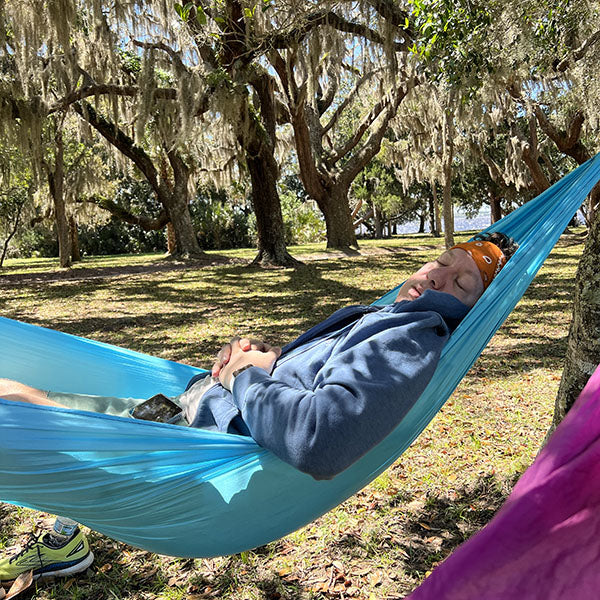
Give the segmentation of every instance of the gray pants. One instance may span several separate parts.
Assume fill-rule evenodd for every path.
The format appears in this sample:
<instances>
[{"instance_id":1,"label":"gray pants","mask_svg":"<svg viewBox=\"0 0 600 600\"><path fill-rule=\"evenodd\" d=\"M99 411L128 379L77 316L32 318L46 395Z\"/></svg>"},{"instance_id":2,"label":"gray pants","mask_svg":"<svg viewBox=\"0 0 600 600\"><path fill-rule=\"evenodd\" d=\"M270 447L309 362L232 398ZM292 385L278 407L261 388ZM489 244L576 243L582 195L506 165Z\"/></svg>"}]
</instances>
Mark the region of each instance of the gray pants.
<instances>
[{"instance_id":1,"label":"gray pants","mask_svg":"<svg viewBox=\"0 0 600 600\"><path fill-rule=\"evenodd\" d=\"M73 409L102 413L115 416L131 417L130 410L147 399L124 398L57 392L48 392L48 398ZM196 382L189 390L180 395L169 398L182 408L184 420L175 424L180 425L189 425L194 419L201 399L205 392L219 382L218 378L208 376Z\"/></svg>"}]
</instances>

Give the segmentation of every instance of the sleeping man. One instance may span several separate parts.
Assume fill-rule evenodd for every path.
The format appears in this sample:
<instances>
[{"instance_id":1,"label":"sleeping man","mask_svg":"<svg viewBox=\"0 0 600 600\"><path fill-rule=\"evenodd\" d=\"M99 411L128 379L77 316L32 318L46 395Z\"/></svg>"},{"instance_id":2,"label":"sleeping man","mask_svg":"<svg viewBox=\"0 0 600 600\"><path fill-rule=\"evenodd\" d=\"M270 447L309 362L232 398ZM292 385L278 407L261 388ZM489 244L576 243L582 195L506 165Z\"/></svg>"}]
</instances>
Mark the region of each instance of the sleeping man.
<instances>
[{"instance_id":1,"label":"sleeping man","mask_svg":"<svg viewBox=\"0 0 600 600\"><path fill-rule=\"evenodd\" d=\"M477 240L455 246L421 268L401 286L394 303L385 307L353 306L342 308L280 350L266 343L245 338L235 338L221 349L211 373L198 375L190 381L184 393L173 400L182 408L184 417L190 426L249 436L286 462L318 479L328 479L347 468L387 436L401 421L429 383L449 336L516 250L514 242L502 234L495 233ZM64 407L64 396L50 394L9 380L0 380L0 398ZM0 561L0 580L5 578L4 561Z\"/></svg>"}]
</instances>

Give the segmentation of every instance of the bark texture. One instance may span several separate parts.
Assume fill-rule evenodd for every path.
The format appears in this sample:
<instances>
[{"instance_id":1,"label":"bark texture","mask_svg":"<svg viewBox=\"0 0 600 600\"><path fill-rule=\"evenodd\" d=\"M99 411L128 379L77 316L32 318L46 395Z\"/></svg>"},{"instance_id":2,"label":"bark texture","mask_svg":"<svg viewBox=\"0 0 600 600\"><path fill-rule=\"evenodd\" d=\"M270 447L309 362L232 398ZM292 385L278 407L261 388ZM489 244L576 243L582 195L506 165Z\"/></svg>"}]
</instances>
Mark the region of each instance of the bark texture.
<instances>
[{"instance_id":1,"label":"bark texture","mask_svg":"<svg viewBox=\"0 0 600 600\"><path fill-rule=\"evenodd\" d=\"M430 210L431 212L432 223L431 230L434 237L438 237L441 235L442 227L442 220L438 197L437 192L437 183L432 180L431 185L432 193Z\"/></svg>"},{"instance_id":2,"label":"bark texture","mask_svg":"<svg viewBox=\"0 0 600 600\"><path fill-rule=\"evenodd\" d=\"M11 240L16 234L19 226L22 210L25 202L19 203L14 219L12 227L9 232L8 235L4 241L2 248L2 251L0 255L0 268L2 268L6 257L8 252L8 248Z\"/></svg>"},{"instance_id":3,"label":"bark texture","mask_svg":"<svg viewBox=\"0 0 600 600\"><path fill-rule=\"evenodd\" d=\"M279 167L275 158L276 130L276 114L274 92L275 82L270 75L263 73L253 78L252 83L260 104L260 119L252 110L246 97L244 105L249 125L245 131L242 122L238 137L239 142L245 152L247 168L251 176L253 209L256 217L258 253L252 263L253 265L276 266L297 266L301 264L288 253L285 241L285 229L280 200L277 189L277 180L279 176Z\"/></svg>"},{"instance_id":4,"label":"bark texture","mask_svg":"<svg viewBox=\"0 0 600 600\"><path fill-rule=\"evenodd\" d=\"M452 181L454 150L454 134L453 117L447 108L445 116L444 133L445 138L444 142L443 159L443 196L442 200L443 208L444 230L445 245L447 249L451 248L455 244L454 237L454 207L452 197ZM453 96L451 96L450 105L453 105Z\"/></svg>"},{"instance_id":5,"label":"bark texture","mask_svg":"<svg viewBox=\"0 0 600 600\"><path fill-rule=\"evenodd\" d=\"M552 427L554 430L571 407L600 361L600 268L600 219L596 217L590 228L584 251L578 266L573 304L573 317L569 334L565 365L556 401Z\"/></svg>"},{"instance_id":6,"label":"bark texture","mask_svg":"<svg viewBox=\"0 0 600 600\"><path fill-rule=\"evenodd\" d=\"M71 214L69 217L69 229L71 248L71 256L72 262L77 262L81 260L81 253L80 251L77 224L75 217Z\"/></svg>"},{"instance_id":7,"label":"bark texture","mask_svg":"<svg viewBox=\"0 0 600 600\"><path fill-rule=\"evenodd\" d=\"M47 173L49 188L54 207L55 224L56 224L59 248L59 261L61 267L66 268L71 267L71 241L69 224L67 216L64 195L64 146L62 134L59 128L56 133L55 138L54 164L45 163Z\"/></svg>"},{"instance_id":8,"label":"bark texture","mask_svg":"<svg viewBox=\"0 0 600 600\"><path fill-rule=\"evenodd\" d=\"M279 199L276 188L276 180L273 169L267 164L271 161L260 154L247 157L247 164L252 183L252 201L256 217L258 240L258 253L252 263L253 265L272 266L297 266L301 263L292 257L287 251L285 243L285 232Z\"/></svg>"},{"instance_id":9,"label":"bark texture","mask_svg":"<svg viewBox=\"0 0 600 600\"><path fill-rule=\"evenodd\" d=\"M501 198L492 190L490 190L489 195L489 199L491 211L491 224L495 223L501 219L502 219Z\"/></svg>"}]
</instances>

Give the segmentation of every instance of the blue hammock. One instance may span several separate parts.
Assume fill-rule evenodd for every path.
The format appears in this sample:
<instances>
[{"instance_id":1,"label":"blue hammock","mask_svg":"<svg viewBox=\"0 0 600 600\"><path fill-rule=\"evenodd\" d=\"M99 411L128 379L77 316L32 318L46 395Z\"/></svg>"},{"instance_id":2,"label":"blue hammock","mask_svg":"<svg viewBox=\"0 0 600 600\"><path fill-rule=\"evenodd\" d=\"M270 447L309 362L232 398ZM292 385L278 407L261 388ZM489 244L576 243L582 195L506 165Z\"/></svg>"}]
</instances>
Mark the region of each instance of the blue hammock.
<instances>
[{"instance_id":1,"label":"blue hammock","mask_svg":"<svg viewBox=\"0 0 600 600\"><path fill-rule=\"evenodd\" d=\"M248 438L86 412L28 405L0 400L0 500L71 517L104 534L138 547L166 555L205 557L235 553L273 541L310 522L361 489L394 462L433 418L521 297L563 231L600 176L600 154L486 231L500 230L516 238L521 247L450 338L431 383L399 426L381 443L343 473L328 481L316 481L286 464ZM0 376L16 379L44 389L123 397L148 397L158 391L177 395L199 369L7 319L0 318ZM392 303L396 292L392 290L375 304Z\"/></svg>"}]
</instances>

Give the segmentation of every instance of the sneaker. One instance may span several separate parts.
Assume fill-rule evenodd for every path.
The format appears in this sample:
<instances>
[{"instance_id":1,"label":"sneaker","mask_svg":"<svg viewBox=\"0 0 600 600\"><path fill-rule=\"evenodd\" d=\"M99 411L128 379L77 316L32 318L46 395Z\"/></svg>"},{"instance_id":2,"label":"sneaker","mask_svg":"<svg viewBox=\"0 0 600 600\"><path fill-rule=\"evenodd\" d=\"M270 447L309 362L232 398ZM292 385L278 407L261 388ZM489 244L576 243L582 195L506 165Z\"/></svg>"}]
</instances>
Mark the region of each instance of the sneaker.
<instances>
[{"instance_id":1,"label":"sneaker","mask_svg":"<svg viewBox=\"0 0 600 600\"><path fill-rule=\"evenodd\" d=\"M89 547L88 540L77 527L72 537L62 543L57 543L53 537L48 533L41 535L33 535L24 548L18 553L10 557L0 559L0 583L12 582L22 573L33 570L34 581L40 577L61 576L71 575L85 570L92 564L94 557Z\"/></svg>"}]
</instances>

